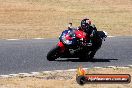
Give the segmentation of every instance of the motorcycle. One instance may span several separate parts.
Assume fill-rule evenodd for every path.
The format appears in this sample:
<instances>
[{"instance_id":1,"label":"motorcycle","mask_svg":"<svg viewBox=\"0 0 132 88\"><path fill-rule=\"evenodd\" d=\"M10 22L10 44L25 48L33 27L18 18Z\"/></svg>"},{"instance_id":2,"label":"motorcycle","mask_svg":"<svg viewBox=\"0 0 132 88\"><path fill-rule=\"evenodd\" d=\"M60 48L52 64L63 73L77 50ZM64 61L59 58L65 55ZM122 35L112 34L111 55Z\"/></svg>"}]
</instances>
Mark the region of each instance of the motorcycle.
<instances>
[{"instance_id":1,"label":"motorcycle","mask_svg":"<svg viewBox=\"0 0 132 88\"><path fill-rule=\"evenodd\" d=\"M75 58L79 58L83 60L84 59L93 59L94 56L97 50L101 47L102 43L103 39L104 41L107 36L107 33L103 31L97 31L97 33L98 37L94 39L93 40L93 44L91 45L88 43L86 42L91 39L87 36L87 34L81 30L73 29L66 29L68 30L64 30L60 36L59 39L60 40L56 46L48 52L47 56L47 60L52 61L56 60L57 58L70 57Z\"/></svg>"}]
</instances>

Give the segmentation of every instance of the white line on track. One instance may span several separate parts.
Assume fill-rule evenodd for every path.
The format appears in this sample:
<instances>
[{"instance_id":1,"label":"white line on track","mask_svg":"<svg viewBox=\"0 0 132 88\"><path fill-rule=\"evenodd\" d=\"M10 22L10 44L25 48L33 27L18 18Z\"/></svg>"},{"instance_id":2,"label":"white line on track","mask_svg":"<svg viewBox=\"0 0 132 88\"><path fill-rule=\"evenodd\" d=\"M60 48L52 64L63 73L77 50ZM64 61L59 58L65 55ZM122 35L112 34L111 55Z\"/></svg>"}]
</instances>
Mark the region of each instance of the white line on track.
<instances>
[{"instance_id":1,"label":"white line on track","mask_svg":"<svg viewBox=\"0 0 132 88\"><path fill-rule=\"evenodd\" d=\"M24 40L22 39L4 39L7 40L11 41L20 40ZM45 39L47 38L32 38L38 40ZM111 38L112 37L117 37L115 36L107 36Z\"/></svg>"},{"instance_id":2,"label":"white line on track","mask_svg":"<svg viewBox=\"0 0 132 88\"><path fill-rule=\"evenodd\" d=\"M39 39L37 40L42 39L46 39L44 38L32 38L35 39Z\"/></svg>"},{"instance_id":3,"label":"white line on track","mask_svg":"<svg viewBox=\"0 0 132 88\"><path fill-rule=\"evenodd\" d=\"M77 71L77 69L69 69L65 70L59 70L45 71L37 72L23 73L14 74L4 75L0 75L0 79L2 77L3 78L7 78L11 77L22 76L29 77L32 76L30 77L37 75L38 75L42 73L47 73L45 74L49 73L58 72L62 72L69 71L69 72L73 71ZM118 66L112 66L98 67L84 68L83 69L87 70L93 68L99 69L102 68L114 68L112 69L119 68L123 69L126 68L124 69L128 68L132 68L132 65L128 65L126 66L120 66L122 67Z\"/></svg>"},{"instance_id":4,"label":"white line on track","mask_svg":"<svg viewBox=\"0 0 132 88\"><path fill-rule=\"evenodd\" d=\"M21 40L19 39L5 39L11 41L17 40Z\"/></svg>"},{"instance_id":5,"label":"white line on track","mask_svg":"<svg viewBox=\"0 0 132 88\"><path fill-rule=\"evenodd\" d=\"M107 36L110 37L117 37L115 36Z\"/></svg>"}]
</instances>

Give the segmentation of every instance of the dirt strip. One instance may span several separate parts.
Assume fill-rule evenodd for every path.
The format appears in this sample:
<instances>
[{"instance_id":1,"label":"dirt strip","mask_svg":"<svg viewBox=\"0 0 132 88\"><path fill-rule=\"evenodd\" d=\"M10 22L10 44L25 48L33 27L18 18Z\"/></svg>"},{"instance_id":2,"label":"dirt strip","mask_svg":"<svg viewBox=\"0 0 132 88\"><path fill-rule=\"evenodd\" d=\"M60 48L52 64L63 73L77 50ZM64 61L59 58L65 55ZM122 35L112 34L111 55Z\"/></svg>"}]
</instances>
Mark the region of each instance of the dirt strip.
<instances>
[{"instance_id":1,"label":"dirt strip","mask_svg":"<svg viewBox=\"0 0 132 88\"><path fill-rule=\"evenodd\" d=\"M24 77L22 76L10 78L0 78L0 88L83 88L81 87L86 88L104 88L105 85L105 88L132 88L132 82L128 84L86 84L82 86L78 84L77 85L76 78L76 71L66 71L58 72L52 71L54 72L46 73L40 73L40 74L33 77ZM128 74L132 75L132 68L93 68L86 70L88 74Z\"/></svg>"}]
</instances>

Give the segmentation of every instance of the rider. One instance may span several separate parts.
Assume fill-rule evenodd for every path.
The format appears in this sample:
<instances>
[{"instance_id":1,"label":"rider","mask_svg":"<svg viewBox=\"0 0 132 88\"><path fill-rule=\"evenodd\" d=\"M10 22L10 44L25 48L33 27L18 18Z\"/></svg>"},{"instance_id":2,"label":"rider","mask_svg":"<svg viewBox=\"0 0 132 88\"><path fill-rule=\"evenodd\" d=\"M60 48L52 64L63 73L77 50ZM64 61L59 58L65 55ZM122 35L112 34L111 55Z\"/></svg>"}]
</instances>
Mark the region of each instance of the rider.
<instances>
[{"instance_id":1,"label":"rider","mask_svg":"<svg viewBox=\"0 0 132 88\"><path fill-rule=\"evenodd\" d=\"M81 26L78 28L84 31L88 36L90 39L88 43L91 47L93 43L93 39L96 35L97 29L94 24L91 24L91 21L87 18L83 19L81 22Z\"/></svg>"},{"instance_id":2,"label":"rider","mask_svg":"<svg viewBox=\"0 0 132 88\"><path fill-rule=\"evenodd\" d=\"M94 24L91 24L91 21L88 19L86 18L81 21L81 26L76 29L81 30L85 32L86 34L86 36L87 34L90 39L91 40L86 40L88 41L84 42L83 46L84 45L88 46L86 45L90 46L94 46L94 48L92 52L90 54L89 58L93 58L95 54L100 47L96 47L96 44L95 46L96 42L95 44L93 40L94 39L98 37L97 30L97 29ZM68 29L75 29L72 27L72 23L69 23Z\"/></svg>"},{"instance_id":3,"label":"rider","mask_svg":"<svg viewBox=\"0 0 132 88\"><path fill-rule=\"evenodd\" d=\"M94 47L91 53L90 54L89 58L91 58L92 59L97 51L100 47L97 46L95 42L96 41L92 41L96 38L96 40L98 36L97 31L97 29L94 24L91 24L91 21L88 19L86 18L82 20L81 23L81 27L79 29L83 30L88 36L88 37L91 39L87 41L87 45L89 46L93 46Z\"/></svg>"}]
</instances>

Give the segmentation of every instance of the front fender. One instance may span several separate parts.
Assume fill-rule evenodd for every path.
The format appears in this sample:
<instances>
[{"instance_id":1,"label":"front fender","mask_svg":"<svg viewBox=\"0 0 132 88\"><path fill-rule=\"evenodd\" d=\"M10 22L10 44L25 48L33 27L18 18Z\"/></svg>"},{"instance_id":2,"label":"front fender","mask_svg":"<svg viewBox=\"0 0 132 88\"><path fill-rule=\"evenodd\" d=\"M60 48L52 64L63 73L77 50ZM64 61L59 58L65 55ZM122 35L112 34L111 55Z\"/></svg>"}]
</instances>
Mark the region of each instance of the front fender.
<instances>
[{"instance_id":1,"label":"front fender","mask_svg":"<svg viewBox=\"0 0 132 88\"><path fill-rule=\"evenodd\" d=\"M60 47L64 47L64 44L62 42L58 42L57 46L58 45Z\"/></svg>"},{"instance_id":2,"label":"front fender","mask_svg":"<svg viewBox=\"0 0 132 88\"><path fill-rule=\"evenodd\" d=\"M65 51L65 47L63 43L60 41L60 43L59 41L57 45L60 47L60 51L63 52Z\"/></svg>"}]
</instances>

